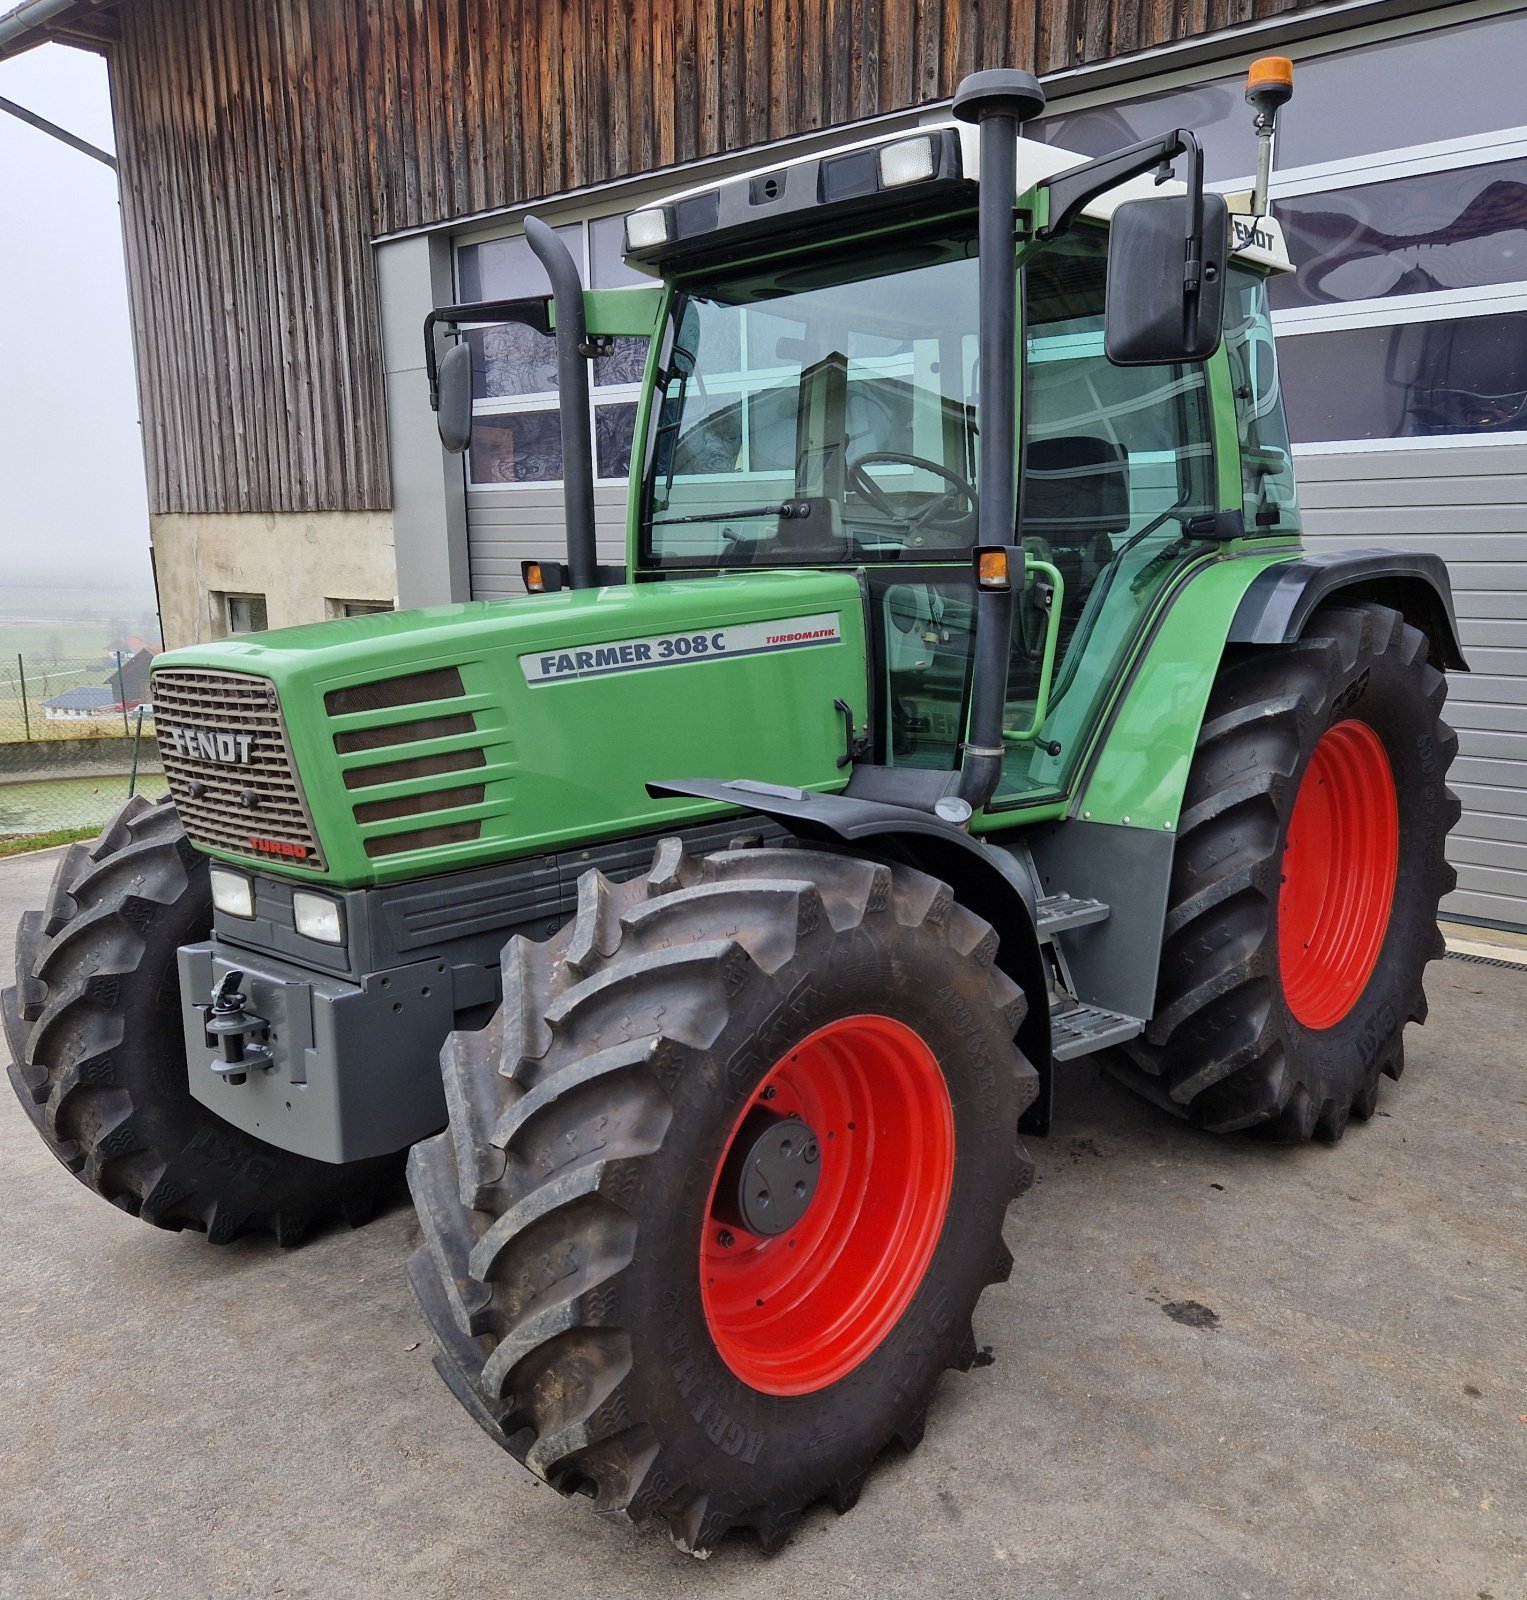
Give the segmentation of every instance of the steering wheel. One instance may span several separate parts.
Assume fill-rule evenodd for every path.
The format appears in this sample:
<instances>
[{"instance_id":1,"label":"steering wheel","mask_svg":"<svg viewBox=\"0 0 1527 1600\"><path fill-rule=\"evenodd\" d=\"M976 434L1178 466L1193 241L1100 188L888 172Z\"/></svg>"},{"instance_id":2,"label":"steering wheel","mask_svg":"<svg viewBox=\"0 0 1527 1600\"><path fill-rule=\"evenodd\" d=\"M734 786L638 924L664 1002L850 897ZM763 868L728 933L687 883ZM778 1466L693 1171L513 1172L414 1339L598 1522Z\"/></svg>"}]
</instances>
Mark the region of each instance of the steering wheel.
<instances>
[{"instance_id":1,"label":"steering wheel","mask_svg":"<svg viewBox=\"0 0 1527 1600\"><path fill-rule=\"evenodd\" d=\"M977 510L977 497L971 485L961 476L938 462L912 454L892 451L870 451L847 463L846 474L850 485L882 514L907 523L910 535L919 535L928 529L940 527L952 530L956 523L964 521ZM908 517L894 505L865 469L868 465L880 462L908 466L933 474L948 486L932 504L916 515Z\"/></svg>"}]
</instances>

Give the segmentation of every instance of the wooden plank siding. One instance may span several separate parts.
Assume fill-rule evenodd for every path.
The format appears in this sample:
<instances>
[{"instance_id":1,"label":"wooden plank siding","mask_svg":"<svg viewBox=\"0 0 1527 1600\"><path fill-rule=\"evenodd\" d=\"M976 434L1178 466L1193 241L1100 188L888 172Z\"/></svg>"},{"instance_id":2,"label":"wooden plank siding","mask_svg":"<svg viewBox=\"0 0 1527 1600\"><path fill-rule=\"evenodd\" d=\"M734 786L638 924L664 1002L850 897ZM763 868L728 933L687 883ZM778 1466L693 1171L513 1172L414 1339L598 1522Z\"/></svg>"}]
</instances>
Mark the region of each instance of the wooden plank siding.
<instances>
[{"instance_id":1,"label":"wooden plank siding","mask_svg":"<svg viewBox=\"0 0 1527 1600\"><path fill-rule=\"evenodd\" d=\"M369 239L948 96L966 72L1004 64L1051 72L1309 5L1310 0L643 0L122 0L112 76L151 508L156 512L377 510L389 504L380 343Z\"/></svg>"}]
</instances>

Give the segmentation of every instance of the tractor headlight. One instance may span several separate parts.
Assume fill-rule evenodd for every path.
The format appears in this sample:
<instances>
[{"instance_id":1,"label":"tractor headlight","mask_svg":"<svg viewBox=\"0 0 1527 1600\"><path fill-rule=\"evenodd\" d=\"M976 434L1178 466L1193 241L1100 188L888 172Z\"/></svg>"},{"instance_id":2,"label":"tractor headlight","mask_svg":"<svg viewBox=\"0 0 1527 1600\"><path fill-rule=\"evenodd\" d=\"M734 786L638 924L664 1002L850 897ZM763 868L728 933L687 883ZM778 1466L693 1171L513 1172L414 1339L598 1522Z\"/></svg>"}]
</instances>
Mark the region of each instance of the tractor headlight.
<instances>
[{"instance_id":1,"label":"tractor headlight","mask_svg":"<svg viewBox=\"0 0 1527 1600\"><path fill-rule=\"evenodd\" d=\"M934 177L936 168L935 142L931 137L923 136L904 140L885 146L878 154L880 183L882 187L893 187L930 180Z\"/></svg>"},{"instance_id":2,"label":"tractor headlight","mask_svg":"<svg viewBox=\"0 0 1527 1600\"><path fill-rule=\"evenodd\" d=\"M296 889L292 898L294 924L297 932L305 937L331 944L343 944L345 935L343 911L341 902L328 896Z\"/></svg>"},{"instance_id":3,"label":"tractor headlight","mask_svg":"<svg viewBox=\"0 0 1527 1600\"><path fill-rule=\"evenodd\" d=\"M222 867L214 866L209 869L213 904L217 910L227 915L242 918L252 918L254 914L253 882L248 876Z\"/></svg>"}]
</instances>

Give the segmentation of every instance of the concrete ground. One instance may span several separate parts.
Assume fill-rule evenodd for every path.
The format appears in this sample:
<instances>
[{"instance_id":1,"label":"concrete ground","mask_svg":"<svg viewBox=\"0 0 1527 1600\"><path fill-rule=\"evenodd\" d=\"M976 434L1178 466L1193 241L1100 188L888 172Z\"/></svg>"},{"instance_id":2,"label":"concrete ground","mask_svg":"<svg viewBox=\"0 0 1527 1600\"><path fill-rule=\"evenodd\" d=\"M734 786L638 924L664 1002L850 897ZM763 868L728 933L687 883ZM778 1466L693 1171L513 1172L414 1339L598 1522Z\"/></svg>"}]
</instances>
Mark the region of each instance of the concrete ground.
<instances>
[{"instance_id":1,"label":"concrete ground","mask_svg":"<svg viewBox=\"0 0 1527 1600\"><path fill-rule=\"evenodd\" d=\"M992 1364L945 1380L922 1448L884 1458L852 1515L814 1511L780 1557L728 1543L704 1565L562 1501L484 1439L437 1380L401 1266L418 1233L404 1203L360 1233L334 1232L293 1254L250 1242L222 1249L149 1229L90 1196L46 1154L8 1093L0 1097L0 1596L238 1597L576 1597L1105 1596L1136 1600L1291 1600L1296 1597L1523 1600L1527 1582L1527 971L1449 960L1431 968L1432 1023L1410 1033L1408 1075L1337 1148L1278 1149L1198 1134L1137 1103L1084 1062L1062 1081L1055 1134L1035 1145L1040 1181L1010 1214L1014 1278L985 1296L975 1326ZM0 862L0 929L42 898L53 856Z\"/></svg>"}]
</instances>

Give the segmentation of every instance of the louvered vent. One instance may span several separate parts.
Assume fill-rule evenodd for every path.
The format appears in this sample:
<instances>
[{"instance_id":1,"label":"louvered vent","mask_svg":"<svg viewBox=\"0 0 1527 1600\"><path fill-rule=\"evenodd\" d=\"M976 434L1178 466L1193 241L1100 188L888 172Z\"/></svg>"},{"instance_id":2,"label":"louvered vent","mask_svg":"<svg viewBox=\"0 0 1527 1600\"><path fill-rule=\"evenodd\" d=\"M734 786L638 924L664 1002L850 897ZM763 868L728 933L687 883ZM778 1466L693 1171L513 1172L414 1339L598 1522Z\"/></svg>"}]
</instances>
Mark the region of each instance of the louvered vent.
<instances>
[{"instance_id":1,"label":"louvered vent","mask_svg":"<svg viewBox=\"0 0 1527 1600\"><path fill-rule=\"evenodd\" d=\"M344 770L345 788L358 793L352 809L356 822L362 826L403 817L419 817L420 828L363 839L365 853L373 859L446 844L476 840L481 836L481 821L427 821L443 812L484 801L485 784L464 782L462 776L487 764L483 751L476 748L390 760ZM409 718L408 708L462 697L465 691L458 669L446 668L408 674L328 692L324 704L331 717L383 710L399 710L399 721L378 727L338 731L333 735L336 752L346 755L393 749L427 740L476 732L476 718L468 711ZM365 791L382 785L438 777L439 785L403 796L377 800L364 799Z\"/></svg>"},{"instance_id":2,"label":"louvered vent","mask_svg":"<svg viewBox=\"0 0 1527 1600\"><path fill-rule=\"evenodd\" d=\"M257 858L287 860L322 869L324 862L310 814L297 777L276 688L268 679L224 671L167 668L154 672L151 679L157 737L171 794L191 840L199 845Z\"/></svg>"}]
</instances>

